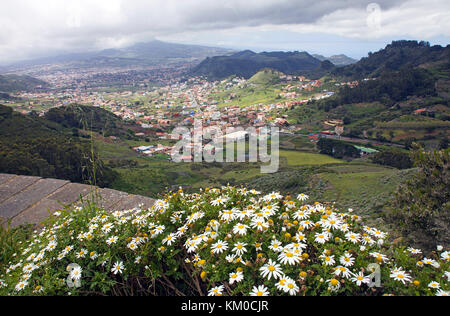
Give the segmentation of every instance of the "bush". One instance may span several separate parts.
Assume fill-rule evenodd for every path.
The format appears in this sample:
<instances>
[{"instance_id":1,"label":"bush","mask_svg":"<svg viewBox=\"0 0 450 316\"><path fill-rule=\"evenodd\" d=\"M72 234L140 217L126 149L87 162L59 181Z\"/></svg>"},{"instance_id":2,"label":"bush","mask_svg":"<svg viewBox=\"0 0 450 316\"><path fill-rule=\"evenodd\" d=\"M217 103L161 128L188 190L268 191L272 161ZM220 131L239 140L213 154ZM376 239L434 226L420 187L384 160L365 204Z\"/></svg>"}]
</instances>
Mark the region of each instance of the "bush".
<instances>
[{"instance_id":1,"label":"bush","mask_svg":"<svg viewBox=\"0 0 450 316\"><path fill-rule=\"evenodd\" d=\"M318 141L317 145L319 149L321 154L329 155L335 158L341 159L346 157L351 158L358 158L361 156L359 151L354 146L340 141L329 139L322 138Z\"/></svg>"},{"instance_id":2,"label":"bush","mask_svg":"<svg viewBox=\"0 0 450 316\"><path fill-rule=\"evenodd\" d=\"M137 208L128 211L109 213L92 205L55 214L44 229L19 247L15 258L0 275L0 295L247 295L377 295L386 294L409 295L445 295L448 288L450 253L442 249L425 259L419 250L391 247L386 243L387 233L362 225L360 217L317 203L307 205L303 202L308 196L300 195L295 200L275 193L260 197L259 192L229 187L202 191L198 194L170 193L148 210ZM368 267L376 267L382 282L378 288L369 288L371 275Z\"/></svg>"},{"instance_id":3,"label":"bush","mask_svg":"<svg viewBox=\"0 0 450 316\"><path fill-rule=\"evenodd\" d=\"M387 215L388 221L396 225L401 233L409 238L414 243L426 249L432 249L439 243L446 243L450 242L449 222L450 222L450 188L449 181L450 177L449 172L450 150L426 152L421 148L416 145L412 156L415 166L420 169L416 176L411 179L399 188L395 195L391 211Z\"/></svg>"},{"instance_id":4,"label":"bush","mask_svg":"<svg viewBox=\"0 0 450 316\"><path fill-rule=\"evenodd\" d=\"M389 150L377 153L370 157L373 163L390 166L399 169L409 169L413 167L413 164L408 153L403 152L399 150Z\"/></svg>"}]
</instances>

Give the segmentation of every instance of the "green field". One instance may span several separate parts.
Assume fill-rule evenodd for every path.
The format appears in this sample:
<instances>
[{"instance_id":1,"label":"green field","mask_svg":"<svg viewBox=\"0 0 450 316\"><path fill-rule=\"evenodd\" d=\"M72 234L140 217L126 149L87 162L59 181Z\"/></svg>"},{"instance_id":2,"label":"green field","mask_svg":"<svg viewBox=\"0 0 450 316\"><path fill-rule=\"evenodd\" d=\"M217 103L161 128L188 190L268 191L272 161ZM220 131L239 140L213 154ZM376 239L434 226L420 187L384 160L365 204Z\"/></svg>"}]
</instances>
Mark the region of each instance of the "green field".
<instances>
[{"instance_id":1,"label":"green field","mask_svg":"<svg viewBox=\"0 0 450 316\"><path fill-rule=\"evenodd\" d=\"M345 163L341 160L335 159L331 157L324 155L319 154L309 153L294 151L280 150L280 157L287 159L288 166L294 166L317 165L324 165L328 164Z\"/></svg>"}]
</instances>

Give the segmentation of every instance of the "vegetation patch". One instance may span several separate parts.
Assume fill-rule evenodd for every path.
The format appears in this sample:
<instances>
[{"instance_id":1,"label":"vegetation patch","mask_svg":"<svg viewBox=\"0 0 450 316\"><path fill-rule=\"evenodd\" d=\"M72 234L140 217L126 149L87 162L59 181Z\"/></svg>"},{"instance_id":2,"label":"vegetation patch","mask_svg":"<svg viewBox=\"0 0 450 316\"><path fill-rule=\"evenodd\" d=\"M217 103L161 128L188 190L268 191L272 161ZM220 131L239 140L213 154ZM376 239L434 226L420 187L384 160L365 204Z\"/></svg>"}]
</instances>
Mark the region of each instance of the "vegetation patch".
<instances>
[{"instance_id":1,"label":"vegetation patch","mask_svg":"<svg viewBox=\"0 0 450 316\"><path fill-rule=\"evenodd\" d=\"M384 232L364 225L360 217L319 203L307 203L308 196L301 194L295 199L275 193L263 196L259 192L242 188L224 187L220 189L206 189L194 194L186 194L182 191L167 194L150 209L146 210L138 207L128 211L109 213L92 205L56 213L41 232L33 235L30 240L21 242L14 257L0 273L0 295L207 295L211 296L324 295L429 295L448 296L450 252L442 246L426 257L419 249L394 246L388 243L388 235Z\"/></svg>"}]
</instances>

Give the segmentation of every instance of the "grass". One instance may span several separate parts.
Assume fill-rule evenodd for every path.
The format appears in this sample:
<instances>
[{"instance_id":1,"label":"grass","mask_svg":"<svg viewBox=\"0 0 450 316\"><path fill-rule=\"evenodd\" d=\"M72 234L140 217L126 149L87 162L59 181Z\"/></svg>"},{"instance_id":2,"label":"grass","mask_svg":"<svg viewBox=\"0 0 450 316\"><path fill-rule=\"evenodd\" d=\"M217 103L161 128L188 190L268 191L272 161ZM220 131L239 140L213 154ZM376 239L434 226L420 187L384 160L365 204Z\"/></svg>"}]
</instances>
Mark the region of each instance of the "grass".
<instances>
[{"instance_id":1,"label":"grass","mask_svg":"<svg viewBox=\"0 0 450 316\"><path fill-rule=\"evenodd\" d=\"M340 160L324 155L312 153L308 153L295 151L280 150L280 157L286 158L289 166L296 166L315 165L336 164L340 163L344 163L344 161Z\"/></svg>"},{"instance_id":2,"label":"grass","mask_svg":"<svg viewBox=\"0 0 450 316\"><path fill-rule=\"evenodd\" d=\"M0 226L0 267L4 267L13 259L14 255L20 244L24 242L31 236L33 229L33 225L26 225L15 228L11 228L11 229Z\"/></svg>"},{"instance_id":3,"label":"grass","mask_svg":"<svg viewBox=\"0 0 450 316\"><path fill-rule=\"evenodd\" d=\"M322 192L321 200L329 201L334 200L340 208L353 208L359 213L369 217L373 220L380 220L381 215L380 213L387 204L392 200L394 192L398 186L415 172L414 170L402 170L372 167L364 165L348 165L351 169L338 171L329 169L336 172L323 173L318 176L328 184Z\"/></svg>"}]
</instances>

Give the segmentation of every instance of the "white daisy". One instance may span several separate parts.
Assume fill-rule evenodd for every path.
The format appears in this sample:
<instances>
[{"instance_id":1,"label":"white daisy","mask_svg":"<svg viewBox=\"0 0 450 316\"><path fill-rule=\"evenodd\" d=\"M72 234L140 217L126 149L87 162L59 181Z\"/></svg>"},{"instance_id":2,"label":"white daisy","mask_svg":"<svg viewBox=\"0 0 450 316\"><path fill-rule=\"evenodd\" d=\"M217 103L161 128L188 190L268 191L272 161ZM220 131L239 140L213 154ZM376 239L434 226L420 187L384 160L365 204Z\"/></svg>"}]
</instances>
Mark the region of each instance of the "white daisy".
<instances>
[{"instance_id":1,"label":"white daisy","mask_svg":"<svg viewBox=\"0 0 450 316\"><path fill-rule=\"evenodd\" d=\"M242 256L243 254L247 252L247 249L244 247L248 245L246 243L242 243L238 242L240 243L236 243L235 246L232 251L235 252L238 256Z\"/></svg>"},{"instance_id":2,"label":"white daisy","mask_svg":"<svg viewBox=\"0 0 450 316\"><path fill-rule=\"evenodd\" d=\"M26 281L22 281L20 282L15 286L15 290L18 292L22 291L27 285L28 287L28 282Z\"/></svg>"},{"instance_id":3,"label":"white daisy","mask_svg":"<svg viewBox=\"0 0 450 316\"><path fill-rule=\"evenodd\" d=\"M259 269L261 272L261 276L265 278L266 277L267 277L269 281L271 278L277 279L281 278L284 274L282 270L280 265L276 262L270 259L268 260L270 261Z\"/></svg>"},{"instance_id":4,"label":"white daisy","mask_svg":"<svg viewBox=\"0 0 450 316\"><path fill-rule=\"evenodd\" d=\"M309 196L302 193L303 194L300 194L297 196L297 200L301 201L305 201L309 199Z\"/></svg>"},{"instance_id":5,"label":"white daisy","mask_svg":"<svg viewBox=\"0 0 450 316\"><path fill-rule=\"evenodd\" d=\"M269 292L268 288L263 285L261 285L257 287L255 286L253 287L251 292L248 294L251 296L257 297L260 296L260 297L265 296L269 296L270 292Z\"/></svg>"},{"instance_id":6,"label":"white daisy","mask_svg":"<svg viewBox=\"0 0 450 316\"><path fill-rule=\"evenodd\" d=\"M355 260L351 254L347 253L342 256L341 256L339 261L342 265L346 267L350 267L354 265Z\"/></svg>"},{"instance_id":7,"label":"white daisy","mask_svg":"<svg viewBox=\"0 0 450 316\"><path fill-rule=\"evenodd\" d=\"M122 273L124 269L124 267L123 262L116 262L113 266L111 270L112 273L116 275L117 273L122 274Z\"/></svg>"},{"instance_id":8,"label":"white daisy","mask_svg":"<svg viewBox=\"0 0 450 316\"><path fill-rule=\"evenodd\" d=\"M214 254L220 254L222 253L228 249L228 243L225 241L219 241L217 242L211 246L211 248Z\"/></svg>"},{"instance_id":9,"label":"white daisy","mask_svg":"<svg viewBox=\"0 0 450 316\"><path fill-rule=\"evenodd\" d=\"M82 268L78 266L74 268L73 268L70 274L70 278L73 280L80 280L82 275Z\"/></svg>"},{"instance_id":10,"label":"white daisy","mask_svg":"<svg viewBox=\"0 0 450 316\"><path fill-rule=\"evenodd\" d=\"M220 286L218 286L210 289L208 293L208 296L222 296L223 294L224 286L222 285Z\"/></svg>"},{"instance_id":11,"label":"white daisy","mask_svg":"<svg viewBox=\"0 0 450 316\"><path fill-rule=\"evenodd\" d=\"M249 227L249 226L239 223L233 227L233 232L234 234L238 234L242 236L245 236Z\"/></svg>"},{"instance_id":12,"label":"white daisy","mask_svg":"<svg viewBox=\"0 0 450 316\"><path fill-rule=\"evenodd\" d=\"M363 272L359 272L359 274L355 274L355 276L350 280L355 283L359 286L361 286L363 284L368 284L370 283L370 279L368 277L364 276Z\"/></svg>"},{"instance_id":13,"label":"white daisy","mask_svg":"<svg viewBox=\"0 0 450 316\"><path fill-rule=\"evenodd\" d=\"M429 283L428 286L429 288L436 289L440 289L440 284L437 282L433 281Z\"/></svg>"},{"instance_id":14,"label":"white daisy","mask_svg":"<svg viewBox=\"0 0 450 316\"><path fill-rule=\"evenodd\" d=\"M232 284L235 282L238 283L242 281L244 277L243 273L240 271L236 271L238 272L233 272L229 274L229 283Z\"/></svg>"},{"instance_id":15,"label":"white daisy","mask_svg":"<svg viewBox=\"0 0 450 316\"><path fill-rule=\"evenodd\" d=\"M294 265L300 263L302 259L301 258L299 254L293 251L287 250L288 251L284 250L279 256L278 259L281 263L287 265L285 264Z\"/></svg>"}]
</instances>

